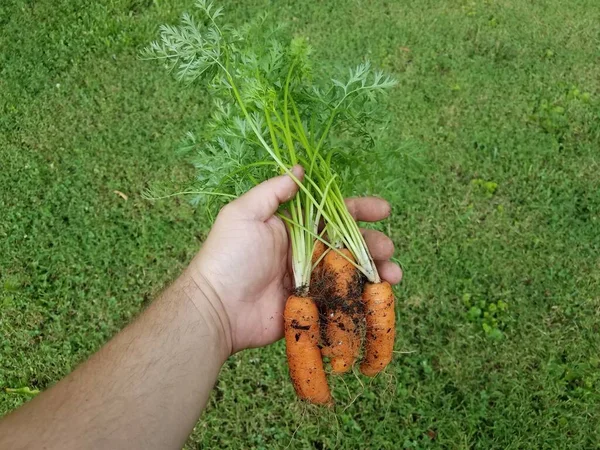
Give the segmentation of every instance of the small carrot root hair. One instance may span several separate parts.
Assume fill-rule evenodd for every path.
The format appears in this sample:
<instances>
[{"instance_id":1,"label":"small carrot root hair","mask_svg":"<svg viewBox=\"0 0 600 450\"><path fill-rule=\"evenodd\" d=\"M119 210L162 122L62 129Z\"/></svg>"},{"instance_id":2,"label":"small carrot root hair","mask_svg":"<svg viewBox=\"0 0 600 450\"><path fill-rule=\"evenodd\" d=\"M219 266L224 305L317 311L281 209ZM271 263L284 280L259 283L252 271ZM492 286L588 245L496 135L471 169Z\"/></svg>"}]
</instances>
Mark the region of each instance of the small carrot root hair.
<instances>
[{"instance_id":1,"label":"small carrot root hair","mask_svg":"<svg viewBox=\"0 0 600 450\"><path fill-rule=\"evenodd\" d=\"M322 356L319 346L319 315L317 307L311 298L292 295L287 300L284 312L284 323L286 350L291 380L299 398L315 404L328 404L333 403L323 366Z\"/></svg>"},{"instance_id":2,"label":"small carrot root hair","mask_svg":"<svg viewBox=\"0 0 600 450\"><path fill-rule=\"evenodd\" d=\"M395 335L395 329L394 294L391 285L386 281L379 283L365 283L362 297L364 304L366 324L365 352L360 368L361 372L367 376L372 377L379 373L388 365L392 358Z\"/></svg>"}]
</instances>

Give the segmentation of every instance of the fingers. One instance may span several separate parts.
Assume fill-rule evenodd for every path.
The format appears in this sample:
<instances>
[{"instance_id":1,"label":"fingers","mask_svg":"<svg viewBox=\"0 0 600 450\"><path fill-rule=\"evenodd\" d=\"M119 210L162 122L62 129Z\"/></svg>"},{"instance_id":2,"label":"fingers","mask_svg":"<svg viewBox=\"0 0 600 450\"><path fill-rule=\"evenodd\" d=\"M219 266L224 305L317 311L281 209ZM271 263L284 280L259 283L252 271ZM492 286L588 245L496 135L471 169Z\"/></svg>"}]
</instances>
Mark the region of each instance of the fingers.
<instances>
[{"instance_id":1,"label":"fingers","mask_svg":"<svg viewBox=\"0 0 600 450\"><path fill-rule=\"evenodd\" d=\"M393 285L399 283L402 279L403 274L401 268L395 263L391 261L375 261L378 272L381 278L386 281Z\"/></svg>"},{"instance_id":2,"label":"fingers","mask_svg":"<svg viewBox=\"0 0 600 450\"><path fill-rule=\"evenodd\" d=\"M361 231L363 235L381 278L391 284L398 284L402 279L403 274L401 268L395 263L388 260L393 256L394 250L394 245L391 239L384 234L375 230L362 229ZM351 214L356 221L374 222L387 218L391 212L391 208L388 202L383 199L376 197L359 197L346 199L346 204Z\"/></svg>"},{"instance_id":3,"label":"fingers","mask_svg":"<svg viewBox=\"0 0 600 450\"><path fill-rule=\"evenodd\" d=\"M394 255L394 245L392 240L383 233L370 229L360 229L363 235L372 257L374 260L378 271L381 278L387 281L391 284L396 284L400 282L402 278L402 272L399 266L388 260Z\"/></svg>"},{"instance_id":4,"label":"fingers","mask_svg":"<svg viewBox=\"0 0 600 450\"><path fill-rule=\"evenodd\" d=\"M361 231L364 237L365 241L374 260L387 260L393 256L394 252L394 245L391 239L384 234L378 231L369 229L362 229Z\"/></svg>"},{"instance_id":5,"label":"fingers","mask_svg":"<svg viewBox=\"0 0 600 450\"><path fill-rule=\"evenodd\" d=\"M349 211L356 221L375 222L384 219L390 215L391 209L389 204L386 200L376 197L355 197L346 199L346 204Z\"/></svg>"},{"instance_id":6,"label":"fingers","mask_svg":"<svg viewBox=\"0 0 600 450\"><path fill-rule=\"evenodd\" d=\"M292 199L298 190L298 186L294 180L288 175L283 175L266 180L258 185L234 201L229 204L234 208L249 219L256 220L265 221L275 214L280 205ZM291 171L297 179L302 180L304 173L302 166L294 166Z\"/></svg>"}]
</instances>

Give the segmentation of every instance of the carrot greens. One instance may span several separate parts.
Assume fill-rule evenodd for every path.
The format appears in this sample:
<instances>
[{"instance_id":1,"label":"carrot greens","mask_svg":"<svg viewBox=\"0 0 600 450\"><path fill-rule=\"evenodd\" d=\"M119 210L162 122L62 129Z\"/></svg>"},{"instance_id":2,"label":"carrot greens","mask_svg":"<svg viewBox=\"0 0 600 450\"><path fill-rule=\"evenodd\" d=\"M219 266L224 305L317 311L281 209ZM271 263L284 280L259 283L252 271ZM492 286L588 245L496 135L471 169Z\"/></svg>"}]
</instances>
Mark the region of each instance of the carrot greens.
<instances>
[{"instance_id":1,"label":"carrot greens","mask_svg":"<svg viewBox=\"0 0 600 450\"><path fill-rule=\"evenodd\" d=\"M270 23L266 14L248 24L236 27L223 21L223 10L204 0L197 0L196 6L199 13L198 18L186 13L178 25L164 25L160 27L160 38L144 50L143 57L151 59L158 59L184 83L203 83L212 102L212 113L199 135L188 134L188 148L194 151L198 187L196 201L201 202L212 216L229 197L239 195L275 173L288 173L295 164L303 165L306 172L299 194L286 207L290 216L282 216L289 227L294 254L294 273L297 288L310 285L310 261L319 221L324 218L333 247L345 246L355 255L358 267L370 281L378 281L378 275L358 227L345 207L341 187L340 173L334 170L334 162L338 156L361 150L349 144L353 139L364 144L364 122L372 117L383 94L395 84L394 80L364 63L346 72L345 76L326 77L322 68L316 70L311 59L311 49L303 38L291 38L282 27ZM336 141L346 147L335 146Z\"/></svg>"}]
</instances>

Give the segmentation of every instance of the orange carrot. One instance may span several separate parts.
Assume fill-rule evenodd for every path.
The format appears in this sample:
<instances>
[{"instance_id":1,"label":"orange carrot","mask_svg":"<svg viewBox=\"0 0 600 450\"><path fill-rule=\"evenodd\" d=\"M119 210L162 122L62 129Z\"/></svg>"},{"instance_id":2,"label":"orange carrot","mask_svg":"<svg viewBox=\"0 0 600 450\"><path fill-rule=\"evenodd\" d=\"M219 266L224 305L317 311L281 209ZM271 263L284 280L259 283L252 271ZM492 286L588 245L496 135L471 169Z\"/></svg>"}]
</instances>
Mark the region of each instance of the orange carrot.
<instances>
[{"instance_id":1,"label":"orange carrot","mask_svg":"<svg viewBox=\"0 0 600 450\"><path fill-rule=\"evenodd\" d=\"M360 337L358 323L354 315L344 312L341 308L329 313L327 320L326 335L328 345L323 346L322 352L324 356L329 356L332 370L333 373L338 374L348 372L352 367L358 356L360 348Z\"/></svg>"},{"instance_id":2,"label":"orange carrot","mask_svg":"<svg viewBox=\"0 0 600 450\"><path fill-rule=\"evenodd\" d=\"M313 270L311 276L311 285L320 285L322 280L322 270L324 263L324 258L321 258L327 247L323 242L319 240L315 240L311 263L313 267L319 260L319 262Z\"/></svg>"},{"instance_id":3,"label":"orange carrot","mask_svg":"<svg viewBox=\"0 0 600 450\"><path fill-rule=\"evenodd\" d=\"M329 356L333 373L345 373L351 369L358 356L361 342L359 326L362 318L362 306L360 300L359 287L360 275L352 263L332 249L325 257L323 269L325 280L332 286L328 290L322 311L324 316L323 325L323 356ZM355 261L349 250L343 248L340 252L347 256L351 261Z\"/></svg>"},{"instance_id":4,"label":"orange carrot","mask_svg":"<svg viewBox=\"0 0 600 450\"><path fill-rule=\"evenodd\" d=\"M348 249L342 249L338 251L330 250L324 258L324 269L329 277L333 282L331 294L338 298L346 298L351 295L353 295L357 288L357 282L359 278L358 271L352 263L356 260Z\"/></svg>"},{"instance_id":5,"label":"orange carrot","mask_svg":"<svg viewBox=\"0 0 600 450\"><path fill-rule=\"evenodd\" d=\"M315 240L314 248L312 256L312 265L313 265L319 260L326 249L326 245L320 240L316 239L318 240Z\"/></svg>"},{"instance_id":6,"label":"orange carrot","mask_svg":"<svg viewBox=\"0 0 600 450\"><path fill-rule=\"evenodd\" d=\"M391 285L387 282L375 283L367 283L364 288L362 298L364 303L366 323L365 354L360 369L363 374L371 377L376 375L388 365L392 358L395 334L394 294Z\"/></svg>"},{"instance_id":7,"label":"orange carrot","mask_svg":"<svg viewBox=\"0 0 600 450\"><path fill-rule=\"evenodd\" d=\"M319 339L319 314L315 304L311 298L291 295L287 300L284 312L284 319L286 350L291 379L297 394L299 398L317 404L327 404L332 402L330 391L328 386L318 343Z\"/></svg>"}]
</instances>

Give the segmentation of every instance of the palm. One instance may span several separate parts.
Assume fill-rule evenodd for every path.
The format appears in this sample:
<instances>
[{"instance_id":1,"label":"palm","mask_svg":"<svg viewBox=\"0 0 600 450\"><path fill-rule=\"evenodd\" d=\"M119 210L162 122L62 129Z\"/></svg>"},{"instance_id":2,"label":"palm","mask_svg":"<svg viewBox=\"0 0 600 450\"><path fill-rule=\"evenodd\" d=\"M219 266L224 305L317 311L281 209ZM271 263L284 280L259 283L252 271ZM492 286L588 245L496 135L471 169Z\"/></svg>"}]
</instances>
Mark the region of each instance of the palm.
<instances>
[{"instance_id":1,"label":"palm","mask_svg":"<svg viewBox=\"0 0 600 450\"><path fill-rule=\"evenodd\" d=\"M219 216L215 225L203 247L202 255L211 262L203 267L204 274L216 291L226 310L232 327L232 337L234 350L250 347L264 346L275 341L281 337L283 332L283 310L286 298L291 287L288 274L288 254L289 248L287 232L281 220L275 217L270 218L266 222L251 220L237 214L233 211L224 210Z\"/></svg>"}]
</instances>

